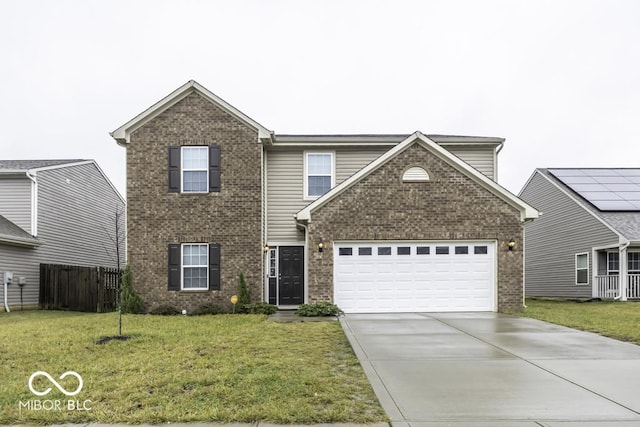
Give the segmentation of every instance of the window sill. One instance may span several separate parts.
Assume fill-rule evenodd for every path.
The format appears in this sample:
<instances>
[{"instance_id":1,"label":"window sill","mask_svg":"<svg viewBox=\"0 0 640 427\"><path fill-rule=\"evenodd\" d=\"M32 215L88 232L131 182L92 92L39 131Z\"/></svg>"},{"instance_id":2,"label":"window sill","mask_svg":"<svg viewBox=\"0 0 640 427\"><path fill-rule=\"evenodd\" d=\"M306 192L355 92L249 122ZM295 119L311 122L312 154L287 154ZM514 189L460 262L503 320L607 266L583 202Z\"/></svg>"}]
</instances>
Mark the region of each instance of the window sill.
<instances>
[{"instance_id":1,"label":"window sill","mask_svg":"<svg viewBox=\"0 0 640 427\"><path fill-rule=\"evenodd\" d=\"M182 293L186 293L190 294L197 293L207 293L212 292L212 290L206 289L181 289L181 290L177 292Z\"/></svg>"}]
</instances>

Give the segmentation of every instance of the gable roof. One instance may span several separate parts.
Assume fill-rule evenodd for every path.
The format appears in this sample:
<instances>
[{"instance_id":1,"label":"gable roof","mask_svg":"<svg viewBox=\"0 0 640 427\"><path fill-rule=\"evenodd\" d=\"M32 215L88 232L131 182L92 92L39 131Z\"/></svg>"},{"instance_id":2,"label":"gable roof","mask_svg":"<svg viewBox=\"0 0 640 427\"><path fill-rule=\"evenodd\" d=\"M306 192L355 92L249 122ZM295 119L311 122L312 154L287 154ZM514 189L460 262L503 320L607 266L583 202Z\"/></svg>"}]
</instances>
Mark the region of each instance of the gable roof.
<instances>
[{"instance_id":1,"label":"gable roof","mask_svg":"<svg viewBox=\"0 0 640 427\"><path fill-rule=\"evenodd\" d=\"M126 204L126 201L108 177L100 167L95 160L75 159L55 159L51 160L0 160L0 176L12 178L16 176L21 177L30 177L31 174L35 175L38 172L68 167L79 166L89 164L93 164L105 180L122 202Z\"/></svg>"},{"instance_id":2,"label":"gable roof","mask_svg":"<svg viewBox=\"0 0 640 427\"><path fill-rule=\"evenodd\" d=\"M296 220L301 221L310 221L312 212L338 196L347 189L354 185L416 142L442 160L449 164L481 186L521 212L521 221L538 218L539 212L519 198L459 158L442 147L420 132L415 132L381 156L310 204L296 214Z\"/></svg>"},{"instance_id":3,"label":"gable roof","mask_svg":"<svg viewBox=\"0 0 640 427\"><path fill-rule=\"evenodd\" d=\"M38 246L42 243L27 232L1 215L0 216L0 244L4 243L14 245L34 247Z\"/></svg>"},{"instance_id":4,"label":"gable roof","mask_svg":"<svg viewBox=\"0 0 640 427\"><path fill-rule=\"evenodd\" d=\"M202 86L194 80L189 81L147 109L109 134L121 145L126 146L130 141L130 134L136 130L194 92L196 92L203 96L211 102L218 105L239 120L258 131L259 139L270 141L273 137L273 132L269 130Z\"/></svg>"},{"instance_id":5,"label":"gable roof","mask_svg":"<svg viewBox=\"0 0 640 427\"><path fill-rule=\"evenodd\" d=\"M521 194L537 173L571 198L575 203L589 213L594 217L619 236L621 241L636 242L640 242L640 209L633 211L606 211L599 208L587 198L592 196L589 192L581 194L573 189L566 181L572 182L555 175L552 171L563 170L582 171L589 174L595 171L601 171L605 173L605 176L610 175L607 171L613 171L611 170L632 172L632 176L640 176L640 169L634 168L607 169L601 168L586 168L582 169L572 168L555 168L551 169L539 168L534 171L531 177L524 186L520 193Z\"/></svg>"}]
</instances>

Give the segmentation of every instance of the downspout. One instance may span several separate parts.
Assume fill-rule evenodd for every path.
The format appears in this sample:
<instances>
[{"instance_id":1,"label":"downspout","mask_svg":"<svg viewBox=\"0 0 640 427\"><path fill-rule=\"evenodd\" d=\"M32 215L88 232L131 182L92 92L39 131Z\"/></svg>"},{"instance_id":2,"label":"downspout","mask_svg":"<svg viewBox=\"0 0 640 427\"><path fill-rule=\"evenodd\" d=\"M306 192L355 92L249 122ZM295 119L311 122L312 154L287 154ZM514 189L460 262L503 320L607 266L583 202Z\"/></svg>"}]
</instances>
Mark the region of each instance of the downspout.
<instances>
[{"instance_id":1,"label":"downspout","mask_svg":"<svg viewBox=\"0 0 640 427\"><path fill-rule=\"evenodd\" d=\"M3 279L4 287L4 302L5 312L9 313L10 311L8 304L8 284L6 279Z\"/></svg>"},{"instance_id":2,"label":"downspout","mask_svg":"<svg viewBox=\"0 0 640 427\"><path fill-rule=\"evenodd\" d=\"M619 295L613 299L616 300L627 301L627 275L628 271L627 266L627 249L630 245L630 241L625 241L627 242L622 243L619 249Z\"/></svg>"},{"instance_id":3,"label":"downspout","mask_svg":"<svg viewBox=\"0 0 640 427\"><path fill-rule=\"evenodd\" d=\"M26 176L33 182L33 186L31 206L31 235L36 237L38 233L37 226L37 221L38 199L38 184L36 178L36 176L27 171Z\"/></svg>"},{"instance_id":4,"label":"downspout","mask_svg":"<svg viewBox=\"0 0 640 427\"><path fill-rule=\"evenodd\" d=\"M309 278L308 271L308 259L310 255L309 245L308 243L309 239L308 232L308 226L301 222L297 223L304 229L305 239L305 255L303 259L304 269L304 303L308 303L308 276Z\"/></svg>"},{"instance_id":5,"label":"downspout","mask_svg":"<svg viewBox=\"0 0 640 427\"><path fill-rule=\"evenodd\" d=\"M525 244L526 240L526 230L525 223L522 228L522 250L523 254L522 256L523 260L523 264L522 279L523 283L522 300L523 308L528 308L526 304L526 248Z\"/></svg>"}]
</instances>

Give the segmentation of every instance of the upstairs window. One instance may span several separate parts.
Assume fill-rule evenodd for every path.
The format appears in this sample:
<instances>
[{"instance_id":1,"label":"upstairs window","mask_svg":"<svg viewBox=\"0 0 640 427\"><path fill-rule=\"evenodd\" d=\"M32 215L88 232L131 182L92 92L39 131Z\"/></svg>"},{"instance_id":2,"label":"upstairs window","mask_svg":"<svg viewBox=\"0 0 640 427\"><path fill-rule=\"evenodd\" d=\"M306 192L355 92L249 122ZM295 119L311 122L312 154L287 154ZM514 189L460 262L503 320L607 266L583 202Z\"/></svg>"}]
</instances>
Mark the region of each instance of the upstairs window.
<instances>
[{"instance_id":1,"label":"upstairs window","mask_svg":"<svg viewBox=\"0 0 640 427\"><path fill-rule=\"evenodd\" d=\"M305 154L305 167L304 198L309 199L318 198L330 190L334 185L335 180L334 167L334 153L313 153L309 152Z\"/></svg>"},{"instance_id":2,"label":"upstairs window","mask_svg":"<svg viewBox=\"0 0 640 427\"><path fill-rule=\"evenodd\" d=\"M182 147L182 163L181 167L182 175L182 192L208 192L208 163L209 165L208 147Z\"/></svg>"},{"instance_id":3,"label":"upstairs window","mask_svg":"<svg viewBox=\"0 0 640 427\"><path fill-rule=\"evenodd\" d=\"M180 147L176 146L169 147L168 184L168 192L197 193L220 192L221 170L221 160L220 147L217 145L210 146L184 146Z\"/></svg>"}]
</instances>

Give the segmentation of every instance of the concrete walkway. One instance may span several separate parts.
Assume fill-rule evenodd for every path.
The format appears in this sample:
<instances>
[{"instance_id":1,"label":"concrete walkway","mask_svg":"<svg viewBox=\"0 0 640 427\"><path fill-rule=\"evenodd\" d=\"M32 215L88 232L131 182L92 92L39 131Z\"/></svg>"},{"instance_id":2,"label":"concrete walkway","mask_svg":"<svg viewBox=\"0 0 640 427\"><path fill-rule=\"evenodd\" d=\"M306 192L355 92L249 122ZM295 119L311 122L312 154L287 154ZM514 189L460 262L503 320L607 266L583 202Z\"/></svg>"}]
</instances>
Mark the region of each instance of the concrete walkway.
<instances>
[{"instance_id":1,"label":"concrete walkway","mask_svg":"<svg viewBox=\"0 0 640 427\"><path fill-rule=\"evenodd\" d=\"M472 426L532 426L564 427L583 426L640 426L640 347L592 334L531 319L506 316L493 313L455 313L451 314L350 314L341 319L342 325L383 407L391 418L393 427Z\"/></svg>"}]
</instances>

